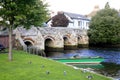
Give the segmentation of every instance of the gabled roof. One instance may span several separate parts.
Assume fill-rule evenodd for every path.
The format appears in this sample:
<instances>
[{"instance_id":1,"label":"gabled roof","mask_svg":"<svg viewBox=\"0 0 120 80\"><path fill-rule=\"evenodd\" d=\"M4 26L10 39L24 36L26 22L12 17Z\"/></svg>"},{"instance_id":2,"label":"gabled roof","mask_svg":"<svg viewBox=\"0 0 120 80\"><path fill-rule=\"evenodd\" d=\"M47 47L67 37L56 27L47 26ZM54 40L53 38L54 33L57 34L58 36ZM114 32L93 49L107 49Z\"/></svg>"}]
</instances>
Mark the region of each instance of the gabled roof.
<instances>
[{"instance_id":1,"label":"gabled roof","mask_svg":"<svg viewBox=\"0 0 120 80\"><path fill-rule=\"evenodd\" d=\"M77 19L90 21L90 19L83 15L74 13L66 12L60 11L60 13L64 13L64 16L65 14L68 19L71 24L73 21L72 19ZM50 21L51 21L52 18L49 19L49 20L45 22L46 24ZM58 13L59 13L59 12L58 11Z\"/></svg>"},{"instance_id":2,"label":"gabled roof","mask_svg":"<svg viewBox=\"0 0 120 80\"><path fill-rule=\"evenodd\" d=\"M72 19L79 19L86 20L90 20L88 18L83 15L74 13L64 12L64 14L68 16Z\"/></svg>"}]
</instances>

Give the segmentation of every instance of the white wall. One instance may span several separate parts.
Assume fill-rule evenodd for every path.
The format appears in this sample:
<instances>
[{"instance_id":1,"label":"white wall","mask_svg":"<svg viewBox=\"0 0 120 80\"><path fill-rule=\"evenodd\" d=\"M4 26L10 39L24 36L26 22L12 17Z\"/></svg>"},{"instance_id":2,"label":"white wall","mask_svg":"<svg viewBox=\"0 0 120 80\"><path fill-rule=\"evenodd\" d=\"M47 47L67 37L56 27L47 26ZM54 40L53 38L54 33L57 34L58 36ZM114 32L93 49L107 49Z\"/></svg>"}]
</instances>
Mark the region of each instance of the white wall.
<instances>
[{"instance_id":1,"label":"white wall","mask_svg":"<svg viewBox=\"0 0 120 80\"><path fill-rule=\"evenodd\" d=\"M70 28L74 28L85 29L89 29L89 21L87 20L81 20L75 19L74 18L73 23L69 23L68 27Z\"/></svg>"},{"instance_id":2,"label":"white wall","mask_svg":"<svg viewBox=\"0 0 120 80\"><path fill-rule=\"evenodd\" d=\"M51 19L47 24L49 28L50 26L51 28L52 21Z\"/></svg>"}]
</instances>

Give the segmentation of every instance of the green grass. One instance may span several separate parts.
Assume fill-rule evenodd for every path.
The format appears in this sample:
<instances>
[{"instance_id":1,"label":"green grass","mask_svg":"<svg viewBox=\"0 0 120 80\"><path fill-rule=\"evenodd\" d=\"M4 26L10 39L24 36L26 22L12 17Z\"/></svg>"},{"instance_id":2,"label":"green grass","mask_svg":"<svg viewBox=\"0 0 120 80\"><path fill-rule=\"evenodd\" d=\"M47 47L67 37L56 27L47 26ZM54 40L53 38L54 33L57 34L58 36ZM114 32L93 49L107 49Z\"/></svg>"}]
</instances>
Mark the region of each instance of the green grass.
<instances>
[{"instance_id":1,"label":"green grass","mask_svg":"<svg viewBox=\"0 0 120 80\"><path fill-rule=\"evenodd\" d=\"M112 80L109 78L107 78L101 75L97 74L90 73L88 72L84 73L83 71L76 69L78 70L76 70L69 66L66 66L66 65L59 62L58 62L45 58L35 55L29 54L25 52L21 51L13 51L13 61L8 61L8 55L7 53L3 54L5 53L0 54L0 80L89 80L86 77L86 76L91 75L93 76L93 79L90 80ZM48 74L46 74L47 71L51 72ZM66 71L66 75L64 75L64 71Z\"/></svg>"}]
</instances>

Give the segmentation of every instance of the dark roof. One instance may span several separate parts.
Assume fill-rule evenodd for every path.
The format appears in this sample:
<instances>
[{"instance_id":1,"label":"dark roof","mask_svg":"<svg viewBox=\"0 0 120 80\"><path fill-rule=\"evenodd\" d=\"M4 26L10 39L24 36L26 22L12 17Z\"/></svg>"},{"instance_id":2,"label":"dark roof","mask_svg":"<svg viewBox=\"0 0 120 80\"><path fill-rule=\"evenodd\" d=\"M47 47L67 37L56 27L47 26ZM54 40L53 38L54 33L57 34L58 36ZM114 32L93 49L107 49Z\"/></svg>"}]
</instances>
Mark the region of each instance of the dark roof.
<instances>
[{"instance_id":1,"label":"dark roof","mask_svg":"<svg viewBox=\"0 0 120 80\"><path fill-rule=\"evenodd\" d=\"M67 15L72 19L79 19L86 20L90 20L88 18L83 15L74 13L65 12L63 13Z\"/></svg>"}]
</instances>

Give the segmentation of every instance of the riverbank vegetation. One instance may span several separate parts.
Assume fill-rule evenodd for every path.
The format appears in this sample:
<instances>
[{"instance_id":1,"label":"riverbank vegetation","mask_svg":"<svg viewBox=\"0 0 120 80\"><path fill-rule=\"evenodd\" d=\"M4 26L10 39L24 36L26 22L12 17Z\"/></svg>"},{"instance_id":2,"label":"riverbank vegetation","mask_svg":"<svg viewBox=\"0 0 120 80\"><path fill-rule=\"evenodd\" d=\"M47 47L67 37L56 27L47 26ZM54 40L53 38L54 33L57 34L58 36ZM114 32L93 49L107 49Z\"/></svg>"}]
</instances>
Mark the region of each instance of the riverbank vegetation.
<instances>
[{"instance_id":1,"label":"riverbank vegetation","mask_svg":"<svg viewBox=\"0 0 120 80\"><path fill-rule=\"evenodd\" d=\"M114 9L110 8L109 3L106 3L105 8L100 10L101 11L98 11L96 15L93 17L92 18L90 24L90 28L88 36L89 34L89 43L93 45L106 46L111 46L112 44L112 47L115 46L117 47L120 46L119 43L120 45L120 30L119 32L120 28L120 16L118 11Z\"/></svg>"},{"instance_id":2,"label":"riverbank vegetation","mask_svg":"<svg viewBox=\"0 0 120 80\"><path fill-rule=\"evenodd\" d=\"M69 66L66 65L59 62L54 61L46 58L41 57L37 55L29 54L27 52L19 51L13 51L13 60L11 61L8 60L7 55L9 54L5 53L1 53L0 56L0 80L88 80L87 76L92 76L92 80L112 80L109 78L105 78L107 77L98 74L88 73L90 72L85 72L79 69L74 69L73 67Z\"/></svg>"}]
</instances>

